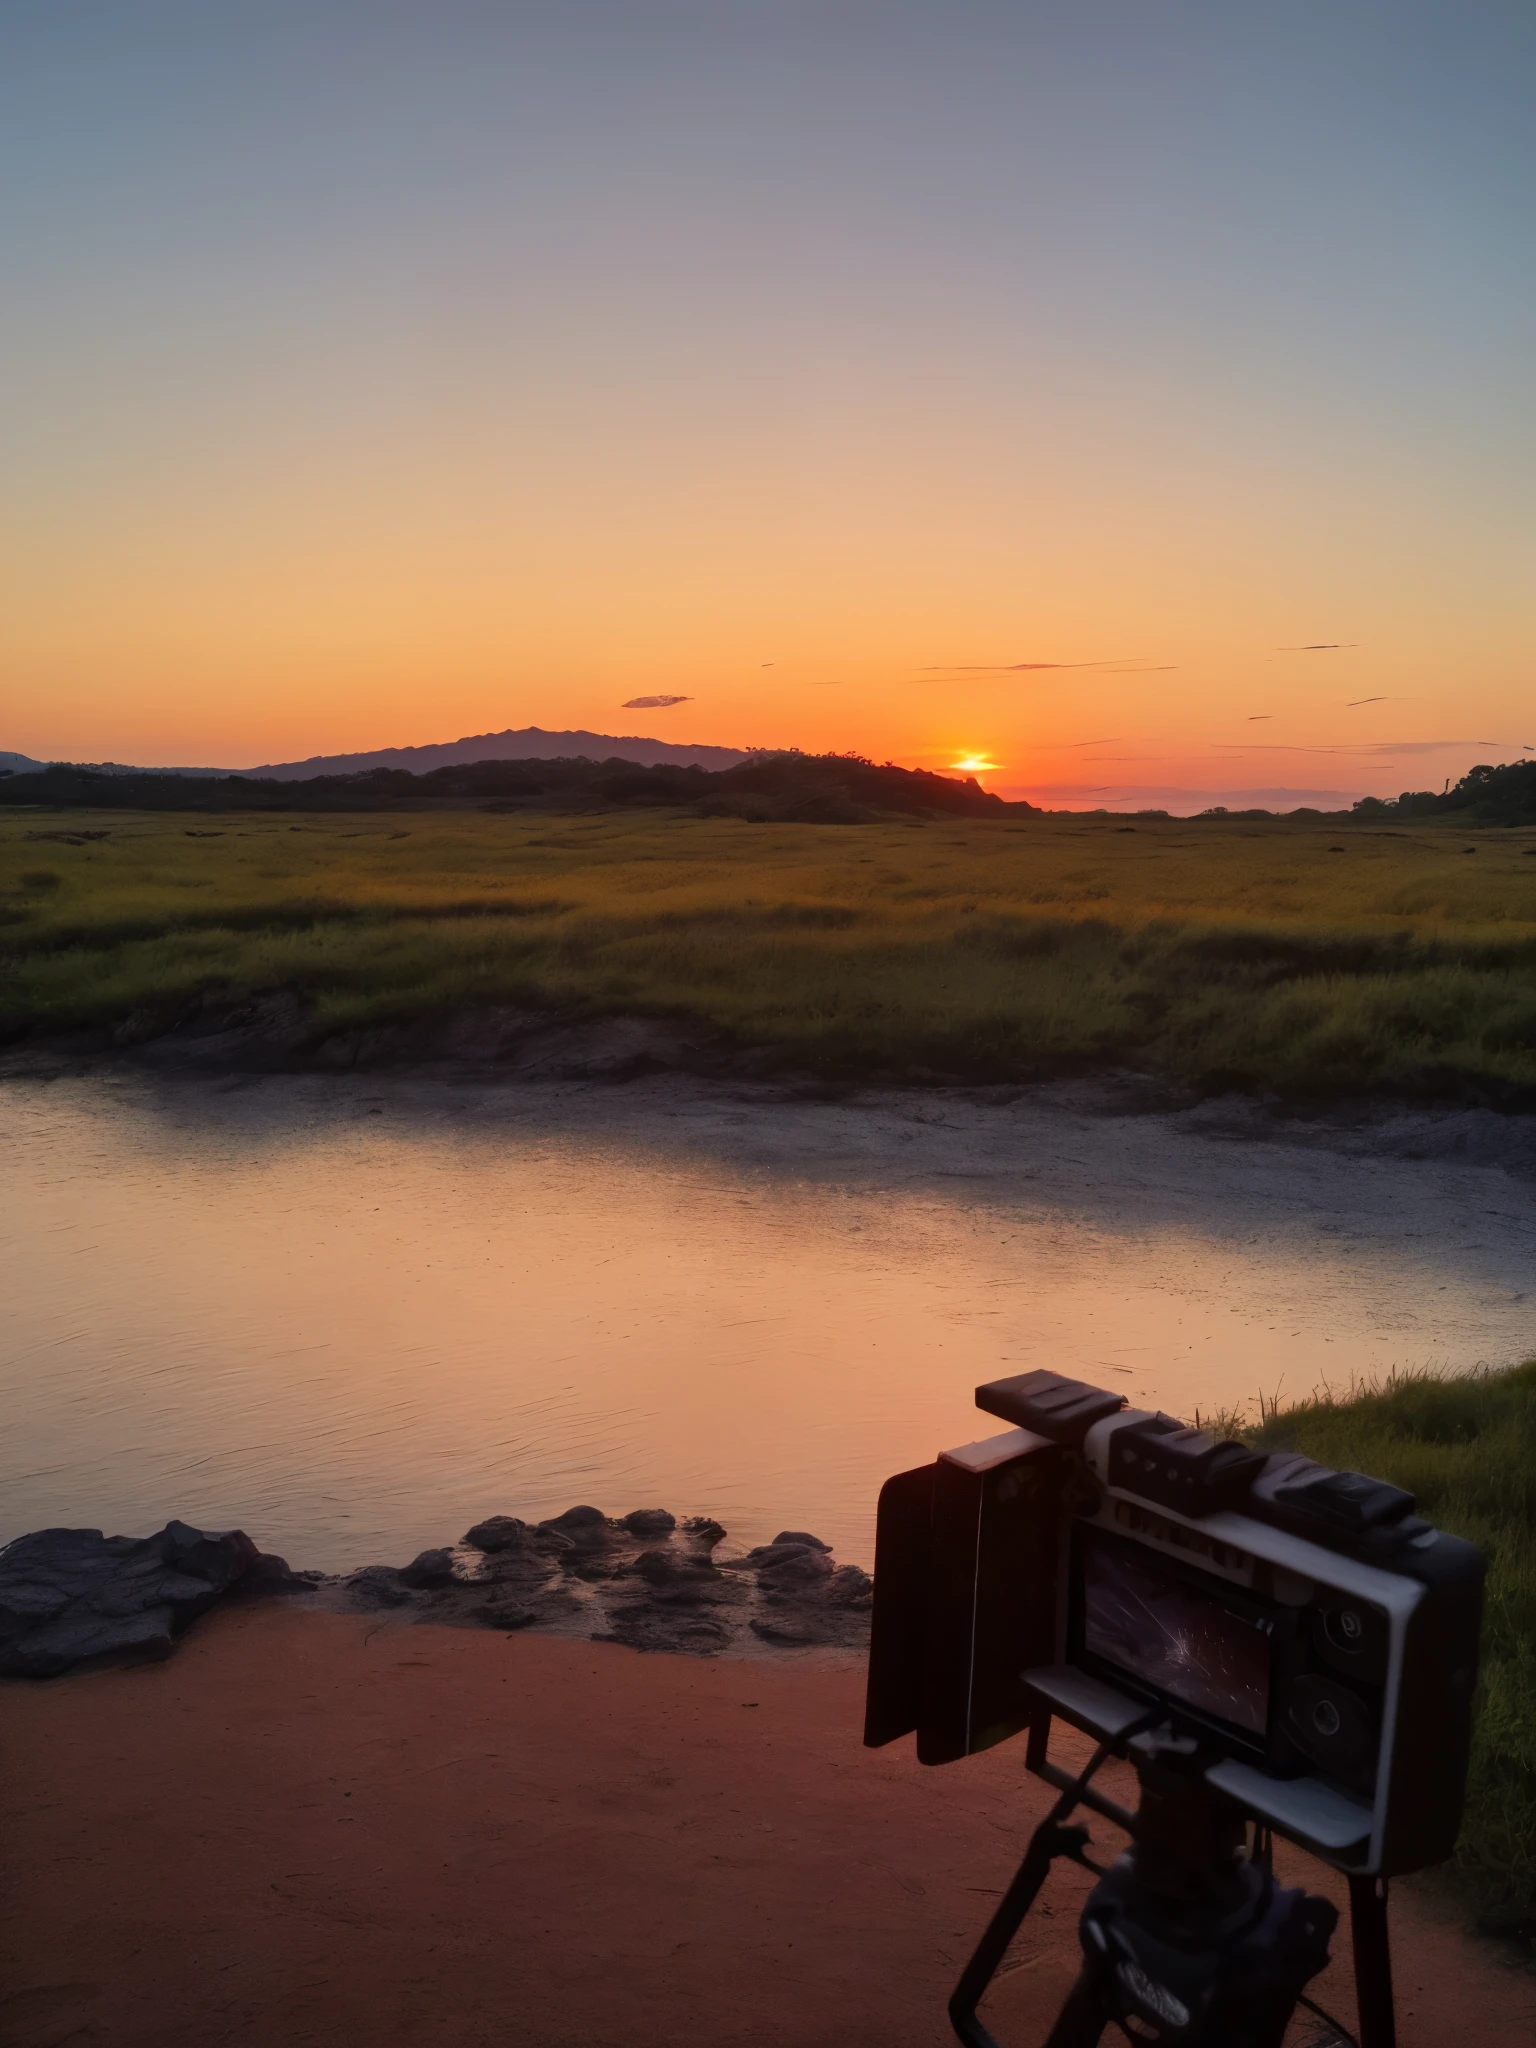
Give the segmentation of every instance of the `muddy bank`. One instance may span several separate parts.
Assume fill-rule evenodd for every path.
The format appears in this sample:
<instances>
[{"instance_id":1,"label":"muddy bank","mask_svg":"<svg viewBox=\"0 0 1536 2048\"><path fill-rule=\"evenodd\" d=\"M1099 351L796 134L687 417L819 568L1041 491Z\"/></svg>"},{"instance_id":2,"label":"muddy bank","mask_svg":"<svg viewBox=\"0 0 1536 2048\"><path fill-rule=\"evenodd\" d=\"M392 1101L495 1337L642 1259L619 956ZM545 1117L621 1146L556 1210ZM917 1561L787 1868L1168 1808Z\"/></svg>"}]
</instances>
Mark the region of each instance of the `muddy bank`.
<instances>
[{"instance_id":1,"label":"muddy bank","mask_svg":"<svg viewBox=\"0 0 1536 2048\"><path fill-rule=\"evenodd\" d=\"M1056 1065L1003 1084L925 1067L840 1074L803 1071L774 1047L744 1046L704 1020L619 1015L593 1016L493 1005L361 1027L323 1029L298 994L280 991L240 1002L208 994L172 1009L137 1012L112 1028L36 1037L0 1050L0 1079L51 1079L116 1070L187 1082L289 1077L373 1077L383 1084L494 1088L500 1084L612 1087L646 1081L735 1102L754 1101L766 1111L791 1102L923 1105L1034 1110L1047 1117L1145 1119L1191 1135L1337 1150L1379 1158L1456 1160L1499 1167L1536 1180L1536 1113L1525 1102L1464 1099L1435 1103L1386 1097L1305 1099L1243 1090L1218 1094L1140 1071Z\"/></svg>"},{"instance_id":2,"label":"muddy bank","mask_svg":"<svg viewBox=\"0 0 1536 2048\"><path fill-rule=\"evenodd\" d=\"M627 1080L650 1072L685 1072L722 1078L770 1075L785 1062L770 1049L737 1047L719 1028L700 1020L601 1015L499 1004L472 1005L453 1011L360 1026L328 1025L317 1017L313 1005L293 991L279 990L237 1000L215 992L141 1008L110 1025L65 1033L35 1034L8 1051L9 1061L92 1060L127 1054L146 1067L168 1071L262 1074L403 1072L426 1067L515 1080Z\"/></svg>"},{"instance_id":3,"label":"muddy bank","mask_svg":"<svg viewBox=\"0 0 1536 2048\"><path fill-rule=\"evenodd\" d=\"M107 1027L31 1037L0 1050L0 1078L89 1072L116 1063L169 1077L349 1075L479 1086L497 1083L621 1084L658 1076L750 1090L770 1101L779 1098L842 1101L894 1093L921 1100L952 1095L994 1106L1029 1100L1087 1115L1173 1117L1195 1130L1304 1143L1365 1142L1388 1157L1464 1157L1536 1175L1536 1109L1527 1092L1447 1084L1440 1097L1289 1092L1191 1085L1176 1078L1075 1059L1038 1062L1005 1083L955 1068L908 1063L898 1068L805 1069L782 1047L741 1043L707 1019L579 1012L491 1003L363 1026L326 1026L297 992L282 990L236 1001L216 992L136 1012Z\"/></svg>"},{"instance_id":4,"label":"muddy bank","mask_svg":"<svg viewBox=\"0 0 1536 2048\"><path fill-rule=\"evenodd\" d=\"M1051 1794L1024 1773L1017 1743L945 1770L920 1770L904 1742L874 1753L861 1748L862 1670L838 1659L697 1660L530 1634L393 1626L388 1618L308 1613L272 1602L214 1612L166 1665L74 1676L48 1688L0 1687L8 1768L0 1782L0 1860L11 1900L0 1930L0 2036L13 2048L100 2041L116 2048L200 2048L208 2041L377 2042L384 2048L486 2048L513 2039L541 2048L614 2041L650 2048L695 2041L713 2048L943 2048L947 1996ZM1394 1888L1392 1911L1402 2048L1437 2048L1464 2036L1493 2048L1524 2048L1536 2026L1536 1984L1438 1912L1432 1896L1410 1882ZM1087 1875L1064 1869L1015 1946L984 2015L1009 2048L1036 2048L1077 1967L1076 1917ZM1314 1991L1334 2011L1352 2012L1347 1938ZM1332 1874L1280 1847L1283 1876L1339 1898ZM1119 1840L1095 1821L1100 1849Z\"/></svg>"}]
</instances>

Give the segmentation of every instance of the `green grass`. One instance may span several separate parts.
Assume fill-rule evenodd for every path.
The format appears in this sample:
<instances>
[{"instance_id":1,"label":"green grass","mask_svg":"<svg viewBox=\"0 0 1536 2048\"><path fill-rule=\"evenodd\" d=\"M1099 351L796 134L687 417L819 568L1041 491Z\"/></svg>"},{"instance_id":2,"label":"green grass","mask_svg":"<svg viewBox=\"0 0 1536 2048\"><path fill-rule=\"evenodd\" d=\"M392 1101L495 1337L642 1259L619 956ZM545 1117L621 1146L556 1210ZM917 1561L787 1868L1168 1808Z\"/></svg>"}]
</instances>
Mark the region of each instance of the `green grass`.
<instances>
[{"instance_id":1,"label":"green grass","mask_svg":"<svg viewBox=\"0 0 1536 2048\"><path fill-rule=\"evenodd\" d=\"M1485 1930L1529 1935L1536 1931L1536 1539L1536 1359L1514 1370L1460 1378L1410 1377L1346 1398L1322 1397L1272 1414L1245 1435L1261 1449L1297 1449L1327 1465L1370 1473L1414 1492L1421 1510L1435 1525L1479 1544L1489 1559L1478 1706L1465 1819L1453 1867Z\"/></svg>"},{"instance_id":2,"label":"green grass","mask_svg":"<svg viewBox=\"0 0 1536 2048\"><path fill-rule=\"evenodd\" d=\"M1285 821L996 820L837 826L755 824L673 815L428 814L279 816L7 811L0 823L0 1035L10 1040L108 1024L152 1032L203 991L297 990L311 1006L316 1033L490 1002L703 1019L736 1040L830 1074L933 1074L997 1080L1116 1063L1203 1087L1269 1088L1294 1097L1381 1091L1503 1101L1536 1100L1536 863L1533 831L1353 828Z\"/></svg>"}]
</instances>

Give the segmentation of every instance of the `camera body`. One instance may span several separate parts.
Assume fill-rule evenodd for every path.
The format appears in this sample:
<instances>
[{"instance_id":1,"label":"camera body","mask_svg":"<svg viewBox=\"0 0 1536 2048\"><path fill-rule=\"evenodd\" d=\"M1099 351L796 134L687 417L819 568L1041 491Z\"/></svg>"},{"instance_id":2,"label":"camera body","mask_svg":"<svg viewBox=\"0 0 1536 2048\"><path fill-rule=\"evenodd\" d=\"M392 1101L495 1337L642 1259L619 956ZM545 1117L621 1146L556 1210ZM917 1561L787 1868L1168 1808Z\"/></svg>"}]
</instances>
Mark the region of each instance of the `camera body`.
<instances>
[{"instance_id":1,"label":"camera body","mask_svg":"<svg viewBox=\"0 0 1536 2048\"><path fill-rule=\"evenodd\" d=\"M1100 1740L1117 1738L1155 1710L1201 1743L1207 1781L1259 1821L1354 1875L1395 1875L1449 1856L1460 1824L1476 1677L1484 1563L1477 1549L1422 1522L1401 1490L1287 1453L1267 1457L1125 1404L1120 1395L1038 1371L978 1388L977 1404L1014 1427L887 1482L880 1496L865 1741L875 1747L914 1730L923 1763L949 1762L1059 1716Z\"/></svg>"}]
</instances>

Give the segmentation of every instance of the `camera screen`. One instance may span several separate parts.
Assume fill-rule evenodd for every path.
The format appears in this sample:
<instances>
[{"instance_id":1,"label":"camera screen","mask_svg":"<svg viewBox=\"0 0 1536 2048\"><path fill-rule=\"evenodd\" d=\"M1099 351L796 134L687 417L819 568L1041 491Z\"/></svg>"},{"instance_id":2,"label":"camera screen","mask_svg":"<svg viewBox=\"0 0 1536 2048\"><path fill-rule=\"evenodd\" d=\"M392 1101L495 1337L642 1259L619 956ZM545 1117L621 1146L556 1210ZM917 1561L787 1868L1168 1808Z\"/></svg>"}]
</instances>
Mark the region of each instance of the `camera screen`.
<instances>
[{"instance_id":1,"label":"camera screen","mask_svg":"<svg viewBox=\"0 0 1536 2048\"><path fill-rule=\"evenodd\" d=\"M1147 1551L1084 1534L1081 1556L1084 1648L1189 1707L1263 1737L1268 1723L1271 1665L1270 1636L1261 1623L1229 1606L1216 1586L1207 1594Z\"/></svg>"}]
</instances>

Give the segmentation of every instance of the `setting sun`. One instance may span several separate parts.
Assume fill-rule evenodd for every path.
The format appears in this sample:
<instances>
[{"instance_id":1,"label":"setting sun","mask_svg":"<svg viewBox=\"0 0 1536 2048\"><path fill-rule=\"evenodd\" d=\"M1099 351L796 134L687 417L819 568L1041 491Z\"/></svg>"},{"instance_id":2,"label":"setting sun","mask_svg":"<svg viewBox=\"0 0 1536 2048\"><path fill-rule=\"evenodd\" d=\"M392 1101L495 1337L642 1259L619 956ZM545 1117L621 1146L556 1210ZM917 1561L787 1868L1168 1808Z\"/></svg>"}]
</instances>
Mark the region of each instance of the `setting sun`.
<instances>
[{"instance_id":1,"label":"setting sun","mask_svg":"<svg viewBox=\"0 0 1536 2048\"><path fill-rule=\"evenodd\" d=\"M954 773L977 774L995 771L1001 764L996 763L983 754L972 754L958 759L954 764Z\"/></svg>"}]
</instances>

